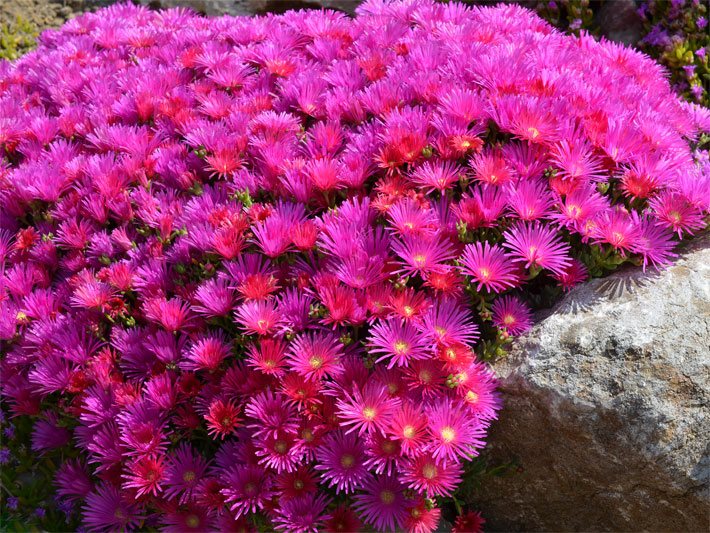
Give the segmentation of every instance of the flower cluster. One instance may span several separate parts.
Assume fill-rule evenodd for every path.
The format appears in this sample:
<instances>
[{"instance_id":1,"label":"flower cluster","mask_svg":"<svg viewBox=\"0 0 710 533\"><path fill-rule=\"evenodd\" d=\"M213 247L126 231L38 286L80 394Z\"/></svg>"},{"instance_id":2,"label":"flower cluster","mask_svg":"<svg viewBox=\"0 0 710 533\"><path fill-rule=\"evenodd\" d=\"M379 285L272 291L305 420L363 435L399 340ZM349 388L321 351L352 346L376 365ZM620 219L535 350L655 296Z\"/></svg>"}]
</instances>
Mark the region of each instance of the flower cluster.
<instances>
[{"instance_id":1,"label":"flower cluster","mask_svg":"<svg viewBox=\"0 0 710 533\"><path fill-rule=\"evenodd\" d=\"M639 53L611 43L564 35L520 7L474 8L425 0L368 0L354 20L330 11L291 12L281 16L206 19L180 9L157 12L125 4L84 15L40 36L40 46L15 63L0 63L0 330L3 401L14 416L34 419L31 447L36 454L65 458L54 476L57 495L67 513L77 510L89 530L159 528L169 531L253 529L354 531L366 524L378 530L433 531L439 522L442 501L456 491L466 462L484 446L487 430L500 406L492 374L483 361L500 342L531 327L530 304L549 287L570 288L588 276L628 261L659 266L671 261L676 239L703 228L709 199L708 174L694 164L688 141L708 119L707 113L674 97L658 66ZM470 512L459 524L480 524L480 517Z\"/></svg>"}]
</instances>

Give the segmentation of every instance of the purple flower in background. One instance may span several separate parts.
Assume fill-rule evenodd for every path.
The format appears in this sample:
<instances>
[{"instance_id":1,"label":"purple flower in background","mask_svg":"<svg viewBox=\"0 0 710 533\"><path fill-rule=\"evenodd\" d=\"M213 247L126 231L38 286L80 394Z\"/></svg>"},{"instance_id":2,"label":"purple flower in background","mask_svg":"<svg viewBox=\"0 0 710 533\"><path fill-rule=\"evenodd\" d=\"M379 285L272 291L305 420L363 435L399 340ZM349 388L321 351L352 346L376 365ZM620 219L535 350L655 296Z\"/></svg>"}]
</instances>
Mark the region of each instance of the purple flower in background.
<instances>
[{"instance_id":1,"label":"purple flower in background","mask_svg":"<svg viewBox=\"0 0 710 533\"><path fill-rule=\"evenodd\" d=\"M19 504L19 500L18 498L14 496L10 496L7 500L7 507L11 510L17 510Z\"/></svg>"},{"instance_id":2,"label":"purple flower in background","mask_svg":"<svg viewBox=\"0 0 710 533\"><path fill-rule=\"evenodd\" d=\"M38 507L37 509L36 507L34 514L40 519L45 517L46 515L46 511L44 508L40 507Z\"/></svg>"},{"instance_id":3,"label":"purple flower in background","mask_svg":"<svg viewBox=\"0 0 710 533\"><path fill-rule=\"evenodd\" d=\"M688 77L692 77L695 75L695 71L696 67L695 65L686 65L682 67Z\"/></svg>"},{"instance_id":4,"label":"purple flower in background","mask_svg":"<svg viewBox=\"0 0 710 533\"><path fill-rule=\"evenodd\" d=\"M707 18L703 16L701 16L696 20L696 24L697 28L701 30L705 28L708 24Z\"/></svg>"},{"instance_id":5,"label":"purple flower in background","mask_svg":"<svg viewBox=\"0 0 710 533\"><path fill-rule=\"evenodd\" d=\"M548 3L548 8L551 9L556 9L557 7L557 5L555 1L553 0L549 2Z\"/></svg>"},{"instance_id":6,"label":"purple flower in background","mask_svg":"<svg viewBox=\"0 0 710 533\"><path fill-rule=\"evenodd\" d=\"M11 424L3 430L3 434L9 439L13 439L15 436L15 426Z\"/></svg>"},{"instance_id":7,"label":"purple flower in background","mask_svg":"<svg viewBox=\"0 0 710 533\"><path fill-rule=\"evenodd\" d=\"M577 30L581 28L582 24L582 20L580 19L575 19L570 23L569 28L569 29L573 30Z\"/></svg>"},{"instance_id":8,"label":"purple flower in background","mask_svg":"<svg viewBox=\"0 0 710 533\"><path fill-rule=\"evenodd\" d=\"M9 449L5 448L1 449L0 450L0 464L8 464L11 458L11 453Z\"/></svg>"},{"instance_id":9,"label":"purple flower in background","mask_svg":"<svg viewBox=\"0 0 710 533\"><path fill-rule=\"evenodd\" d=\"M693 84L690 90L694 97L700 100L704 92L702 85L698 84Z\"/></svg>"}]
</instances>

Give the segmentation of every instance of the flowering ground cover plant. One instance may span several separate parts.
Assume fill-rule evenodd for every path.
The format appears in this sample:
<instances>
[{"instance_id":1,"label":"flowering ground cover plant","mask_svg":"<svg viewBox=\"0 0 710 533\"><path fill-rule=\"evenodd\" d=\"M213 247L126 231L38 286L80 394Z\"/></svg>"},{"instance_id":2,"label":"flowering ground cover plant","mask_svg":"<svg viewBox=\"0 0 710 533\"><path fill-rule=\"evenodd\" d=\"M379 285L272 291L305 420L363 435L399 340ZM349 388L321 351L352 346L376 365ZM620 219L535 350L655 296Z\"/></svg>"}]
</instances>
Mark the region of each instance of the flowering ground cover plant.
<instances>
[{"instance_id":1,"label":"flowering ground cover plant","mask_svg":"<svg viewBox=\"0 0 710 533\"><path fill-rule=\"evenodd\" d=\"M257 18L202 18L183 10L155 12L125 4L80 17L40 37L40 46L17 62L0 64L0 244L3 425L3 509L43 525L58 512L87 529L348 531L363 529L433 531L501 406L487 361L532 324L530 307L624 262L661 266L672 260L675 241L703 228L709 200L707 171L694 163L689 143L708 122L708 112L675 98L657 65L638 52L587 37L565 36L531 13L514 5L480 9L423 1L363 3L354 21L334 12L297 12ZM9 416L28 429L37 465L21 463ZM54 501L42 490L13 494L43 472L53 475ZM456 522L460 532L480 528L481 517L470 511ZM7 465L32 475L10 479Z\"/></svg>"}]
</instances>

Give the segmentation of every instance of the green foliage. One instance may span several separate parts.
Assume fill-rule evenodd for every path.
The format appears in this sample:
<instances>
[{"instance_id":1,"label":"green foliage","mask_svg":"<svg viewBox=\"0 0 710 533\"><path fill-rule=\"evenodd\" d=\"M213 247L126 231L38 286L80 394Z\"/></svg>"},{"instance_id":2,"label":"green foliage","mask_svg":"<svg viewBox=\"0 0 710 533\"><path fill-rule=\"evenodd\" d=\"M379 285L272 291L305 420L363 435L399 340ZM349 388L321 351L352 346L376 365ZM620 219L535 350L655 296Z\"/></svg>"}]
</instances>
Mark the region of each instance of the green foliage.
<instances>
[{"instance_id":1,"label":"green foliage","mask_svg":"<svg viewBox=\"0 0 710 533\"><path fill-rule=\"evenodd\" d=\"M0 532L67 531L78 528L78 513L74 512L68 516L58 508L54 498L53 474L64 458L72 457L77 454L67 447L41 455L31 450L31 430L36 417L22 416L9 419L8 412L3 404L0 425L0 464L0 484Z\"/></svg>"},{"instance_id":2,"label":"green foliage","mask_svg":"<svg viewBox=\"0 0 710 533\"><path fill-rule=\"evenodd\" d=\"M706 2L697 0L674 1L668 0L652 0L643 4L641 10L645 27L645 37L638 43L641 49L656 59L668 69L671 81L676 89L685 99L710 107L710 95L707 88L710 84L710 26L708 22L709 10Z\"/></svg>"},{"instance_id":3,"label":"green foliage","mask_svg":"<svg viewBox=\"0 0 710 533\"><path fill-rule=\"evenodd\" d=\"M39 32L37 28L31 23L20 16L14 21L6 23L0 23L0 59L14 60L35 47L35 40Z\"/></svg>"}]
</instances>

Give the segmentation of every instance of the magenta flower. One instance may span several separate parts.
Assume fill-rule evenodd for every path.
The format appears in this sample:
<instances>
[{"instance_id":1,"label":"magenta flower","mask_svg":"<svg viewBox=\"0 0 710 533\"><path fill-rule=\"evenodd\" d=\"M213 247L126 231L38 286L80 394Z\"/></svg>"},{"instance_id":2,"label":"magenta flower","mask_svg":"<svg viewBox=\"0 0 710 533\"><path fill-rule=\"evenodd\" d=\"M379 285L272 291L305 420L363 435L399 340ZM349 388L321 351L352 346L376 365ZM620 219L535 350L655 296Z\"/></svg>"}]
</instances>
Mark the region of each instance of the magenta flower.
<instances>
[{"instance_id":1,"label":"magenta flower","mask_svg":"<svg viewBox=\"0 0 710 533\"><path fill-rule=\"evenodd\" d=\"M369 479L364 485L364 492L354 496L354 507L368 524L380 531L394 531L402 526L407 513L407 506L404 494L404 486L395 478L386 474Z\"/></svg>"},{"instance_id":2,"label":"magenta flower","mask_svg":"<svg viewBox=\"0 0 710 533\"><path fill-rule=\"evenodd\" d=\"M537 267L550 270L554 273L560 272L570 264L569 245L560 241L555 231L550 227L543 226L538 222L531 224L522 222L515 225L509 230L503 233L506 240L502 245L510 250L514 261L524 263L525 268Z\"/></svg>"},{"instance_id":3,"label":"magenta flower","mask_svg":"<svg viewBox=\"0 0 710 533\"><path fill-rule=\"evenodd\" d=\"M338 493L343 492L347 494L362 486L363 481L370 479L372 475L364 464L366 460L364 445L362 439L352 433L346 434L339 430L330 433L323 443L316 451L316 470L321 471L321 475L324 481Z\"/></svg>"},{"instance_id":4,"label":"magenta flower","mask_svg":"<svg viewBox=\"0 0 710 533\"><path fill-rule=\"evenodd\" d=\"M325 333L323 334L304 334L292 341L287 362L290 369L310 380L318 381L327 376L336 376L342 372L342 367L339 360L343 354L342 346L333 335Z\"/></svg>"},{"instance_id":5,"label":"magenta flower","mask_svg":"<svg viewBox=\"0 0 710 533\"><path fill-rule=\"evenodd\" d=\"M337 413L343 426L351 426L346 430L346 434L357 430L358 437L365 433L370 434L378 431L384 435L399 404L399 400L389 396L386 389L376 382L370 382L362 389L355 387L350 398L337 400Z\"/></svg>"},{"instance_id":6,"label":"magenta flower","mask_svg":"<svg viewBox=\"0 0 710 533\"><path fill-rule=\"evenodd\" d=\"M480 422L475 418L470 417L461 404L452 402L447 399L431 406L427 411L428 422L428 431L431 438L428 442L427 448L435 459L452 460L467 458L478 454L477 450L484 446L485 431Z\"/></svg>"},{"instance_id":7,"label":"magenta flower","mask_svg":"<svg viewBox=\"0 0 710 533\"><path fill-rule=\"evenodd\" d=\"M123 492L113 485L105 482L100 485L93 491L87 495L84 506L84 522L87 527L96 529L109 528L119 529L138 528L145 516L139 515L139 508L135 503L131 503Z\"/></svg>"},{"instance_id":8,"label":"magenta flower","mask_svg":"<svg viewBox=\"0 0 710 533\"><path fill-rule=\"evenodd\" d=\"M396 319L392 319L385 321L380 321L371 328L371 335L369 343L370 352L379 355L376 362L389 361L386 367L401 366L406 366L410 360L424 359L428 357L430 351L427 338L416 329L411 323Z\"/></svg>"},{"instance_id":9,"label":"magenta flower","mask_svg":"<svg viewBox=\"0 0 710 533\"><path fill-rule=\"evenodd\" d=\"M460 259L461 263L460 271L464 274L470 276L476 282L479 291L484 288L492 292L502 292L519 284L518 270L500 246L477 242L473 244L466 245Z\"/></svg>"},{"instance_id":10,"label":"magenta flower","mask_svg":"<svg viewBox=\"0 0 710 533\"><path fill-rule=\"evenodd\" d=\"M503 329L512 335L518 335L528 330L532 325L532 314L529 308L517 297L507 295L499 298L493 303L492 309L493 323L499 328Z\"/></svg>"},{"instance_id":11,"label":"magenta flower","mask_svg":"<svg viewBox=\"0 0 710 533\"><path fill-rule=\"evenodd\" d=\"M436 496L450 496L462 479L463 470L459 462L451 461L446 462L437 460L429 453L425 453L408 460L403 466L401 479L404 484L410 488L424 494L429 498Z\"/></svg>"}]
</instances>

